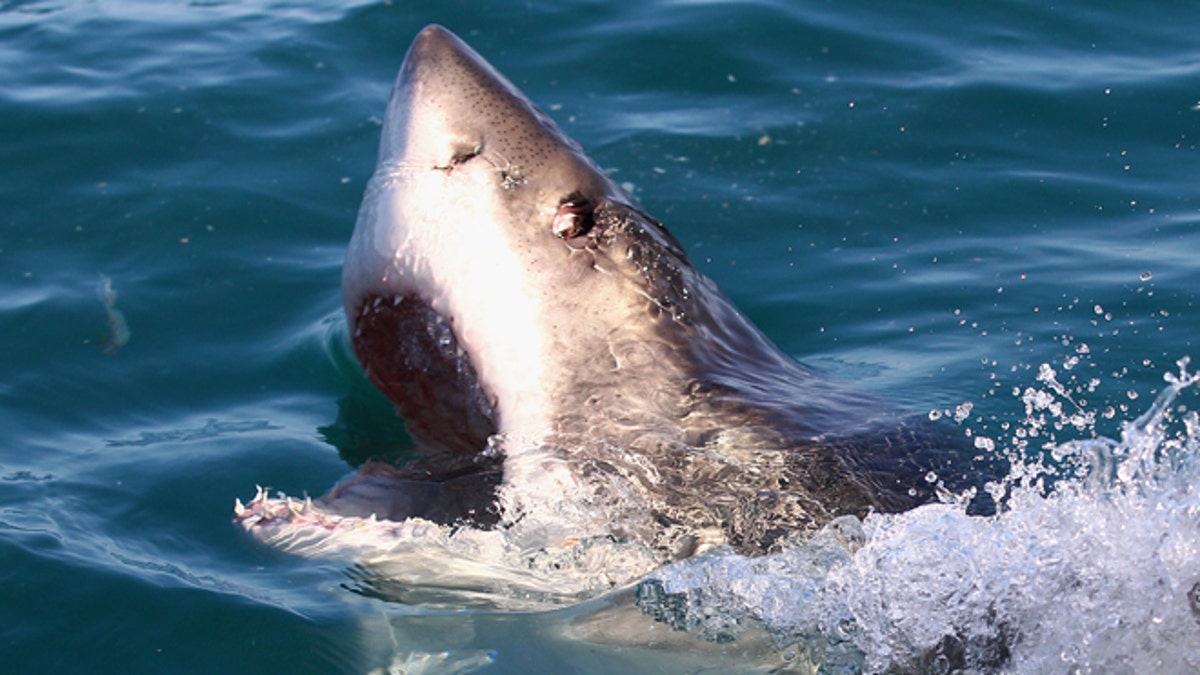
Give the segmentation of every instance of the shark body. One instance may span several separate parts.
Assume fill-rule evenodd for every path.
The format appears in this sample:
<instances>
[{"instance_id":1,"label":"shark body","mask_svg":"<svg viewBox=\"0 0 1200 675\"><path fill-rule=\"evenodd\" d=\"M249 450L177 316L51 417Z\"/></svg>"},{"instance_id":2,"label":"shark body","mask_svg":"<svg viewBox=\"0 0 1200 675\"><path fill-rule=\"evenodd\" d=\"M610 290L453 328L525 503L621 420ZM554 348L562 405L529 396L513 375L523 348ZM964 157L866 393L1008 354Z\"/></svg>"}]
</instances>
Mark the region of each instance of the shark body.
<instances>
[{"instance_id":1,"label":"shark body","mask_svg":"<svg viewBox=\"0 0 1200 675\"><path fill-rule=\"evenodd\" d=\"M397 77L384 122L377 167L367 189L343 269L344 304L353 348L368 378L392 400L422 450L421 459L401 467L371 463L312 505L280 510L261 496L238 513L246 528L329 526L322 516L517 532L524 526L523 551L595 539L635 543L660 565L721 544L752 555L772 551L842 515L905 510L936 498L931 472L948 487L982 483L971 449L955 434L922 420L903 416L879 399L818 374L782 353L690 261L677 240L589 159L550 118L464 42L440 26L428 26L416 36Z\"/></svg>"}]
</instances>

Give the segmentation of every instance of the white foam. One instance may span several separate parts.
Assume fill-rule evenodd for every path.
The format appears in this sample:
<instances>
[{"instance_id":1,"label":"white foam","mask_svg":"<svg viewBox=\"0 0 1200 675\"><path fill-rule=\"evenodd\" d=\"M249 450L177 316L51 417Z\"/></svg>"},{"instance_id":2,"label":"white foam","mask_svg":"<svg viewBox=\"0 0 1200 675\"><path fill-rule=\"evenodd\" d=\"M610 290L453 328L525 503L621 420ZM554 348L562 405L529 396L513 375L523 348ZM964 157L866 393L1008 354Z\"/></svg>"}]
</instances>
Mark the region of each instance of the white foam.
<instances>
[{"instance_id":1,"label":"white foam","mask_svg":"<svg viewBox=\"0 0 1200 675\"><path fill-rule=\"evenodd\" d=\"M1200 609L1195 602L1200 576L1200 473L1196 459L1200 425L1196 413L1173 407L1179 393L1198 380L1181 369L1144 415L1125 425L1119 442L1101 438L1055 445L1054 454L1089 470L1049 487L1037 467L1021 466L1007 487L1004 511L991 518L970 517L958 503L928 505L903 514L839 520L804 545L754 561L725 552L695 559L654 573L648 609L675 606L665 618L710 638L733 639L744 626L763 625L781 649L803 650L809 662L846 664L866 672L911 669L936 672L965 667L1012 672L1196 672L1200 665ZM1067 392L1043 377L1050 399L1060 400ZM1050 406L1032 406L1030 424L1046 424L1038 416Z\"/></svg>"}]
</instances>

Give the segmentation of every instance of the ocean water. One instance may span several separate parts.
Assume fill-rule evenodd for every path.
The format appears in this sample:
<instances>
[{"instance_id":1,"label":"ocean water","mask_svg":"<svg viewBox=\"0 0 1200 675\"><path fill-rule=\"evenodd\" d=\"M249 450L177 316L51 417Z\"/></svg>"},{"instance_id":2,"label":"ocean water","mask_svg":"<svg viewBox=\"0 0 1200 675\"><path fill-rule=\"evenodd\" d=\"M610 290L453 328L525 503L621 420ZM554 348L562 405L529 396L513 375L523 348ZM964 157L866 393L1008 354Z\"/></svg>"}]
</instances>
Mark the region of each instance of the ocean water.
<instances>
[{"instance_id":1,"label":"ocean water","mask_svg":"<svg viewBox=\"0 0 1200 675\"><path fill-rule=\"evenodd\" d=\"M1061 673L1194 672L1200 664L1200 430L1186 356L1199 357L1200 221L1200 8L1173 2L524 2L55 2L0 0L0 419L0 662L5 672L595 672L783 669L831 672L950 672L966 653L990 669ZM412 446L385 400L361 377L347 346L338 291L342 256L374 158L386 95L412 35L433 21L452 28L541 105L683 242L693 259L786 353L960 429L982 449L1019 459L1002 515L968 518L953 499L900 516L839 523L808 545L765 560L720 553L661 571L639 587L573 607L522 612L409 604L364 589L359 570L340 561L292 557L251 541L231 522L234 498L251 498L260 484L292 494L319 493L369 457L397 455Z\"/></svg>"}]
</instances>

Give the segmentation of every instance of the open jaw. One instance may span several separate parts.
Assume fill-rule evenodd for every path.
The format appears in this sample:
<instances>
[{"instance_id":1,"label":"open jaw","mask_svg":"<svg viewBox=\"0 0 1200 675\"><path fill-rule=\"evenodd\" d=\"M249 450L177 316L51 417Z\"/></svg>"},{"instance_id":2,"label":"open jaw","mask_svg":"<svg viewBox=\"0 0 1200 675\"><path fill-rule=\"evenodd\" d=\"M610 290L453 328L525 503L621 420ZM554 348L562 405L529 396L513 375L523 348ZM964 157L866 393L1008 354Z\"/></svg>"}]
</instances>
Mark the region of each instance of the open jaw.
<instances>
[{"instance_id":1,"label":"open jaw","mask_svg":"<svg viewBox=\"0 0 1200 675\"><path fill-rule=\"evenodd\" d=\"M318 499L300 501L260 494L237 510L237 521L259 539L299 554L343 556L383 566L404 565L405 579L495 587L562 591L565 597L598 592L717 545L753 555L776 550L841 515L903 510L936 498L931 471L950 489L982 484L986 476L961 439L897 415L877 399L820 377L778 351L689 260L674 237L608 178L557 125L461 40L433 25L416 36L397 78L385 118L377 167L365 193L343 271L343 298L354 351L368 378L393 402L423 454L404 467L370 463ZM458 581L446 580L447 559L482 566L477 574L455 567Z\"/></svg>"}]
</instances>

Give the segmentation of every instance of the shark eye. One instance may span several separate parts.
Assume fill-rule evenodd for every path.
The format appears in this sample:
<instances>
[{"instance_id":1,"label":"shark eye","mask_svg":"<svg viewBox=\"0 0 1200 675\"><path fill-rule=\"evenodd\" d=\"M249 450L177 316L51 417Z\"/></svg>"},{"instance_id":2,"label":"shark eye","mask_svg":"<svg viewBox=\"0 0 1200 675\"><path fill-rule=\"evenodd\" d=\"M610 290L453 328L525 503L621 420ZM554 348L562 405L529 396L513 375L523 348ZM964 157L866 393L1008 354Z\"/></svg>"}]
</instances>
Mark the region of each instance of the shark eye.
<instances>
[{"instance_id":1,"label":"shark eye","mask_svg":"<svg viewBox=\"0 0 1200 675\"><path fill-rule=\"evenodd\" d=\"M592 201L576 193L572 193L561 202L554 217L552 225L552 232L560 238L567 239L576 237L586 233L594 226L593 213L595 208Z\"/></svg>"}]
</instances>

